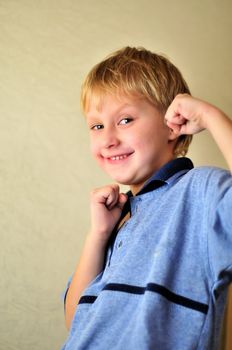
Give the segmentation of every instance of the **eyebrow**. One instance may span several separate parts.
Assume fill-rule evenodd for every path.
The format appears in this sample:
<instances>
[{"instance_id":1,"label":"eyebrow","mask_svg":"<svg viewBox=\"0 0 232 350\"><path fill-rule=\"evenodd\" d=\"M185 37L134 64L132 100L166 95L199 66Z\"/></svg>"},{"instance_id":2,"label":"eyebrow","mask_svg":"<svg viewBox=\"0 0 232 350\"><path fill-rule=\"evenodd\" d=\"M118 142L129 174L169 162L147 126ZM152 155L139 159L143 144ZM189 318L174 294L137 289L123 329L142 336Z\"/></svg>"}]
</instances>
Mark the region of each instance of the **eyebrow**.
<instances>
[{"instance_id":1,"label":"eyebrow","mask_svg":"<svg viewBox=\"0 0 232 350\"><path fill-rule=\"evenodd\" d=\"M131 104L126 103L124 104L115 110L113 111L113 115L116 114L121 113L124 109L133 107L135 107ZM98 119L99 118L93 115L88 115L88 112L86 115L86 119L91 120L89 121L94 120ZM101 113L101 108L99 109L96 108L96 110L99 112L97 113Z\"/></svg>"}]
</instances>

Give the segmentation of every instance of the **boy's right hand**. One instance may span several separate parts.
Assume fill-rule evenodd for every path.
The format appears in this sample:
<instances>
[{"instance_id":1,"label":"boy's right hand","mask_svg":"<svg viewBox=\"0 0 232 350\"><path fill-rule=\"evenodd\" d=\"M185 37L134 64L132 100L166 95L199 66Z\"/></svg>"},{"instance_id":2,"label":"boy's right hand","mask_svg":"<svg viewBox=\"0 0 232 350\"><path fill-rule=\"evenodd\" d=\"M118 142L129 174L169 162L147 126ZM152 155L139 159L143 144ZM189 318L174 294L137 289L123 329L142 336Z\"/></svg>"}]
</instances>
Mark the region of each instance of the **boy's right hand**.
<instances>
[{"instance_id":1,"label":"boy's right hand","mask_svg":"<svg viewBox=\"0 0 232 350\"><path fill-rule=\"evenodd\" d=\"M66 295L66 302L65 311L67 328L69 329L78 303L83 292L90 282L103 270L104 266L105 253L106 245L115 225L119 219L124 205L127 199L127 195L119 192L119 187L116 183L105 187L93 190L91 194L91 229L86 238L85 244L77 267Z\"/></svg>"},{"instance_id":2,"label":"boy's right hand","mask_svg":"<svg viewBox=\"0 0 232 350\"><path fill-rule=\"evenodd\" d=\"M119 192L120 190L118 184L113 184L100 188L96 189L91 192L91 235L105 243L107 242L116 224L120 217L123 207L127 200L127 195Z\"/></svg>"}]
</instances>

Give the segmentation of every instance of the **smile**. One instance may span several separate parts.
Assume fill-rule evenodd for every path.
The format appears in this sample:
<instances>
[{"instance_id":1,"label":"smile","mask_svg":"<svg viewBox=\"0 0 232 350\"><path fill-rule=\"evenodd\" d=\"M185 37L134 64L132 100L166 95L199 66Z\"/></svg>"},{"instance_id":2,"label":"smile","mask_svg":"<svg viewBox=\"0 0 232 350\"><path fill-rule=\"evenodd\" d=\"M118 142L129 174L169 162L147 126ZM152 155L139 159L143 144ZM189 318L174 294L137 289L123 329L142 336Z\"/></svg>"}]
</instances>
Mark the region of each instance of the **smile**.
<instances>
[{"instance_id":1,"label":"smile","mask_svg":"<svg viewBox=\"0 0 232 350\"><path fill-rule=\"evenodd\" d=\"M111 160L115 161L116 160L120 160L124 159L128 157L128 155L121 155L117 156L109 157Z\"/></svg>"},{"instance_id":2,"label":"smile","mask_svg":"<svg viewBox=\"0 0 232 350\"><path fill-rule=\"evenodd\" d=\"M115 163L121 161L122 161L128 158L132 155L133 152L125 154L111 155L113 156L103 156L103 157L106 161L114 163L115 161Z\"/></svg>"}]
</instances>

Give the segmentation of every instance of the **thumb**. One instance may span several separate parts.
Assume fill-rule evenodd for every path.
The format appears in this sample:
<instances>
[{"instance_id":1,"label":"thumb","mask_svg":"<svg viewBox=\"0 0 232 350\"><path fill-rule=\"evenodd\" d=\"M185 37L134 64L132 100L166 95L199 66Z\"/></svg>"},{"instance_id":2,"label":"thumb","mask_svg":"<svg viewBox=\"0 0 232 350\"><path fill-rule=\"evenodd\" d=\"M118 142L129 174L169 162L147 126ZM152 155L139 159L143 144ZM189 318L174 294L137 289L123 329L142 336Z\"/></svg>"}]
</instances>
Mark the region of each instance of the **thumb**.
<instances>
[{"instance_id":1,"label":"thumb","mask_svg":"<svg viewBox=\"0 0 232 350\"><path fill-rule=\"evenodd\" d=\"M124 209L123 208L128 198L128 196L126 194L122 193L119 194L118 202L118 206L120 209Z\"/></svg>"}]
</instances>

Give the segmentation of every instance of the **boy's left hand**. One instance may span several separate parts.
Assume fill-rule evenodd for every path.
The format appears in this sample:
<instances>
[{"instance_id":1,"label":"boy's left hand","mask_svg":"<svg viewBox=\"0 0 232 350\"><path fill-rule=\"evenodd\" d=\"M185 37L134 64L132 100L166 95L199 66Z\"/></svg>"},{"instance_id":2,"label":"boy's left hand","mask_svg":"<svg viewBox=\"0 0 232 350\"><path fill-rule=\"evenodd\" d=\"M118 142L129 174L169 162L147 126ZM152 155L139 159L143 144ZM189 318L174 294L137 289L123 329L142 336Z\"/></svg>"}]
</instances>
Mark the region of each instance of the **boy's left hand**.
<instances>
[{"instance_id":1,"label":"boy's left hand","mask_svg":"<svg viewBox=\"0 0 232 350\"><path fill-rule=\"evenodd\" d=\"M232 120L221 110L215 106L186 94L180 94L175 97L166 112L165 119L169 128L173 130L173 134L177 137L183 134L194 134L199 132L204 129L208 130L218 146L228 164L229 168L232 174Z\"/></svg>"},{"instance_id":2,"label":"boy's left hand","mask_svg":"<svg viewBox=\"0 0 232 350\"><path fill-rule=\"evenodd\" d=\"M206 128L206 122L205 117L208 113L207 112L210 105L206 103L187 94L180 94L175 97L173 101L167 110L165 117L166 122L168 127L172 129L177 136L184 134L195 134L201 131Z\"/></svg>"}]
</instances>

